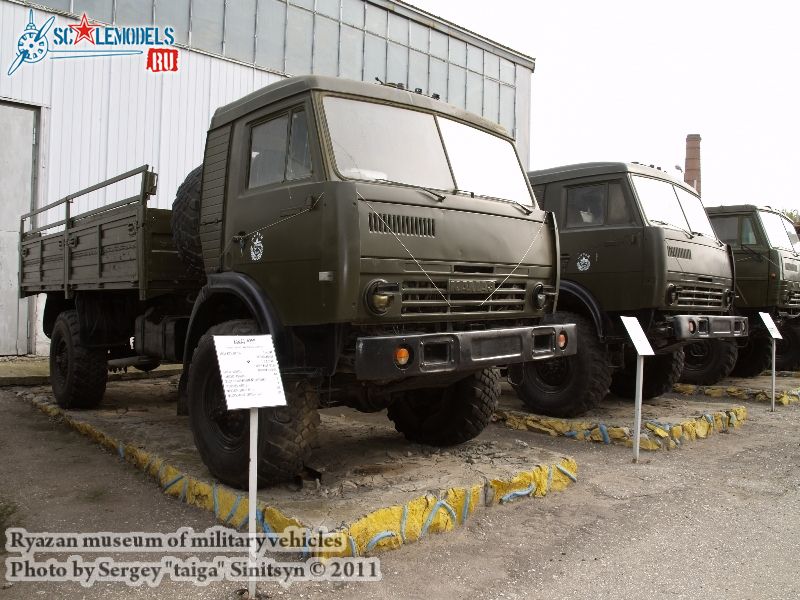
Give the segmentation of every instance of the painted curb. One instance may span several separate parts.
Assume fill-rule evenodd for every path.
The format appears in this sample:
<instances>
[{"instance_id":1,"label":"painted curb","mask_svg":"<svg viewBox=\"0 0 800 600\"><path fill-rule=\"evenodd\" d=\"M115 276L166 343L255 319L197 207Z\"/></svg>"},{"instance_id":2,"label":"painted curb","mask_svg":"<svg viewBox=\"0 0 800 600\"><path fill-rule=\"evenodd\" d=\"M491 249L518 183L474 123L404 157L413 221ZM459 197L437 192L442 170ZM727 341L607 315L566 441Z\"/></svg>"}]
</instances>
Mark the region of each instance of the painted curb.
<instances>
[{"instance_id":1,"label":"painted curb","mask_svg":"<svg viewBox=\"0 0 800 600\"><path fill-rule=\"evenodd\" d=\"M683 395L702 395L713 398L728 398L758 402L771 402L771 389L749 388L734 386L702 386L679 383L674 385L673 392ZM800 388L789 390L776 389L776 403L784 406L800 402Z\"/></svg>"},{"instance_id":2,"label":"painted curb","mask_svg":"<svg viewBox=\"0 0 800 600\"><path fill-rule=\"evenodd\" d=\"M180 375L182 371L182 367L176 367L174 368L162 368L149 372L108 373L108 382L164 378L176 375ZM50 380L49 375L0 375L0 387L21 386L29 386L50 385Z\"/></svg>"},{"instance_id":3,"label":"painted curb","mask_svg":"<svg viewBox=\"0 0 800 600\"><path fill-rule=\"evenodd\" d=\"M776 371L776 377L796 378L800 378L800 371ZM762 376L771 376L771 371L768 370L761 373Z\"/></svg>"},{"instance_id":4,"label":"painted curb","mask_svg":"<svg viewBox=\"0 0 800 600\"><path fill-rule=\"evenodd\" d=\"M337 556L365 556L396 548L419 540L429 534L450 531L464 525L469 517L479 510L506 503L521 497L543 497L552 492L560 491L577 481L577 464L573 458L564 457L557 464L536 466L518 473L509 479L486 479L466 487L449 488L438 497L430 493L414 498L404 504L380 508L348 524L344 524L327 535L342 538L348 552ZM170 464L163 458L108 435L89 423L76 419L54 404L30 397L29 402L46 415L61 421L156 480L165 493L187 504L212 512L221 523L240 530L246 527L248 519L248 492L193 477ZM257 532L279 533L290 527L310 528L275 507L259 502L257 509Z\"/></svg>"},{"instance_id":5,"label":"painted curb","mask_svg":"<svg viewBox=\"0 0 800 600\"><path fill-rule=\"evenodd\" d=\"M653 451L674 449L689 441L706 438L716 432L727 432L731 429L740 427L748 417L746 407L740 406L711 413L707 413L672 424L651 420L645 421L642 428L639 447L643 450ZM554 436L568 437L575 440L596 442L606 444L620 444L629 447L633 447L633 436L629 427L612 425L597 422L551 418L517 411L497 410L493 420L499 421L511 429L533 431Z\"/></svg>"}]
</instances>

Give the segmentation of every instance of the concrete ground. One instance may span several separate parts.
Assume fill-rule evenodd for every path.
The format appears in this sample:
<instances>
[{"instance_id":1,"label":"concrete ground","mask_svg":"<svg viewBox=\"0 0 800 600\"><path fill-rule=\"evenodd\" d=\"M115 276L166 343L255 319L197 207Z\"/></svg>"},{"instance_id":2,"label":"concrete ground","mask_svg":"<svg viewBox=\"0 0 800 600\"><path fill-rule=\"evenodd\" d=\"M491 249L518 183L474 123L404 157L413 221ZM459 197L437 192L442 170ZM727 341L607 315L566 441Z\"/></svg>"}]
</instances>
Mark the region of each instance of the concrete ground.
<instances>
[{"instance_id":1,"label":"concrete ground","mask_svg":"<svg viewBox=\"0 0 800 600\"><path fill-rule=\"evenodd\" d=\"M797 570L800 487L797 428L800 423L800 405L782 406L772 414L766 404L745 400L749 420L739 429L685 445L676 451L643 454L641 463L632 465L630 448L594 444L491 425L474 443L447 454L408 444L390 430L383 415L360 415L336 408L326 411L316 467L325 468L321 490L263 490L263 495L336 508L358 513L383 492L389 502L402 484L412 493L427 487L442 488L476 467L501 469L569 454L579 462L578 484L543 499L521 499L476 515L462 528L380 555L384 581L372 584L297 584L286 590L274 584L261 587L271 597L421 598L504 598L637 597L655 595L682 598L786 598L798 596ZM0 390L0 408L4 416L0 429L0 529L16 524L35 531L174 530L181 526L208 527L214 517L163 495L152 481L81 436L47 418L11 390ZM174 380L112 383L103 408L90 417L135 433L149 444L170 439L172 453L192 465L192 449L174 414ZM235 598L238 584L220 583L203 588L167 582L155 590L127 588L119 584L84 589L76 584L17 584L0 590L0 599L37 597L94 598L133 595L152 599L170 593L188 593L201 598ZM646 409L653 415L682 415L743 403L726 398L689 397L671 393ZM610 398L596 418L624 417L630 406ZM341 449L331 454L332 442L349 432ZM364 495L354 495L344 481L352 481ZM515 398L503 399L507 408L515 408ZM409 470L386 466L409 462Z\"/></svg>"}]
</instances>

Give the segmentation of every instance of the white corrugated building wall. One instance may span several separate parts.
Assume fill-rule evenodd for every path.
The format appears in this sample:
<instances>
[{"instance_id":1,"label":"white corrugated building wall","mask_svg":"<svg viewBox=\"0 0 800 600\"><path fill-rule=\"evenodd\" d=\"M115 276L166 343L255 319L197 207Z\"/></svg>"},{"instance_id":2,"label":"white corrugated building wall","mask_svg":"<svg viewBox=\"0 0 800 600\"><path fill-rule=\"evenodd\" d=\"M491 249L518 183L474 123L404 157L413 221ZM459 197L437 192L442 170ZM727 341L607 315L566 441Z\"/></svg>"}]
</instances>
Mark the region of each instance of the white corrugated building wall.
<instances>
[{"instance_id":1,"label":"white corrugated building wall","mask_svg":"<svg viewBox=\"0 0 800 600\"><path fill-rule=\"evenodd\" d=\"M0 127L5 149L0 143L0 355L47 351L39 324L41 303L16 300L18 215L137 166L149 163L159 174L157 206L168 208L184 175L201 162L206 129L215 108L288 75L315 73L372 81L376 78L416 88L502 124L515 137L524 165L528 164L532 59L405 3L388 0L48 0L36 3L13 0L0 0ZM55 14L54 28L75 24L84 11L93 23L116 25L173 26L179 55L178 72L155 73L145 70L145 55L56 60L49 56L35 64L24 63L10 76L6 73L18 54L17 41L26 28L31 8L37 27ZM94 208L106 201L104 194L92 194L76 203L73 213ZM50 223L64 216L46 215ZM30 185L23 184L29 169Z\"/></svg>"}]
</instances>

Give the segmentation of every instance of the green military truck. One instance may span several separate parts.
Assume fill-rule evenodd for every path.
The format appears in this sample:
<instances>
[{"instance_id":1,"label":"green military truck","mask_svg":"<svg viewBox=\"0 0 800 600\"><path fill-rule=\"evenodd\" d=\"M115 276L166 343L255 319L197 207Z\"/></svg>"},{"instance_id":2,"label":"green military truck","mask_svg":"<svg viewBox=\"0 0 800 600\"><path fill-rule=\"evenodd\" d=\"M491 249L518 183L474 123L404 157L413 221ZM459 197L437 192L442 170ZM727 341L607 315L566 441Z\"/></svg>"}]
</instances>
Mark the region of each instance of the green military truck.
<instances>
[{"instance_id":1,"label":"green military truck","mask_svg":"<svg viewBox=\"0 0 800 600\"><path fill-rule=\"evenodd\" d=\"M658 169L636 164L601 162L570 165L528 173L537 198L546 210L553 211L559 224L561 278L557 313L551 317L553 323L576 322L581 345L577 355L510 368L509 377L520 398L534 411L561 416L576 416L594 407L610 390L623 397L633 397L635 390L635 358L619 317L625 315L638 317L657 355L645 358L643 396L649 399L670 390L684 369L684 344L697 339L734 339L747 335L747 318L730 314L733 301L733 258L728 248L716 237L698 196L692 189ZM736 344L728 343L732 353L735 360Z\"/></svg>"},{"instance_id":2,"label":"green military truck","mask_svg":"<svg viewBox=\"0 0 800 600\"><path fill-rule=\"evenodd\" d=\"M275 341L289 406L261 409L259 476L264 483L297 475L308 455L322 406L348 405L363 411L387 410L398 431L414 442L442 445L458 444L477 435L489 421L500 392L497 367L575 354L575 324L539 324L555 307L559 276L557 228L553 216L538 209L511 139L501 127L465 111L398 87L311 76L282 80L215 111L208 133L203 164L180 186L172 211L147 206L156 188L156 175L144 166L71 195L21 218L20 287L22 296L48 294L42 327L51 340L52 387L58 402L67 408L94 407L102 400L109 366L151 368L160 361L183 362L180 390L199 452L212 474L233 486L247 483L247 418L241 411L227 411L212 336L270 333ZM71 212L79 197L137 177L142 181L134 195L81 214ZM67 214L55 223L38 224L41 213L60 210Z\"/></svg>"},{"instance_id":3,"label":"green military truck","mask_svg":"<svg viewBox=\"0 0 800 600\"><path fill-rule=\"evenodd\" d=\"M800 241L791 221L772 208L749 205L728 206L708 207L707 212L718 237L731 246L736 262L736 312L749 318L751 331L748 339L739 349L739 357L732 374L745 377L756 376L771 365L771 339L758 313L768 312L778 326L783 337L777 344L776 368L783 370L792 370L800 367ZM709 352L717 351L712 347Z\"/></svg>"}]
</instances>

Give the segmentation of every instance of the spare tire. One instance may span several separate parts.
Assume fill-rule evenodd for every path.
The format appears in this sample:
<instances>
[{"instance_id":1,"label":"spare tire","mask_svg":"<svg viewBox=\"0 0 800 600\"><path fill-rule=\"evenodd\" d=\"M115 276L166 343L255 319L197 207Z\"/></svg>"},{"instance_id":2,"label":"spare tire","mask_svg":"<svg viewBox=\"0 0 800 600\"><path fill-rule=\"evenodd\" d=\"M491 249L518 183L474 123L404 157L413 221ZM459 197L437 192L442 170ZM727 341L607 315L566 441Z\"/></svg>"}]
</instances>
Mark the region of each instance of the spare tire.
<instances>
[{"instance_id":1,"label":"spare tire","mask_svg":"<svg viewBox=\"0 0 800 600\"><path fill-rule=\"evenodd\" d=\"M201 193L202 167L201 165L190 172L177 191L172 207L171 225L172 237L179 254L187 269L194 276L203 277L205 273L200 236Z\"/></svg>"}]
</instances>

